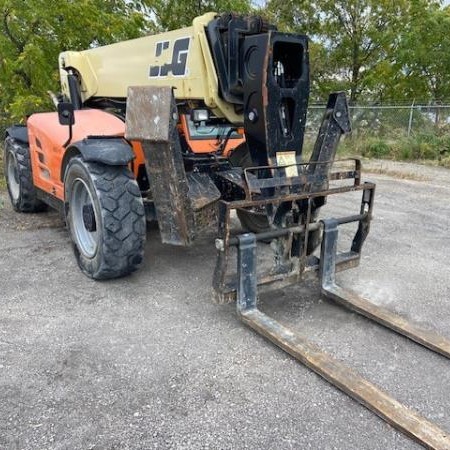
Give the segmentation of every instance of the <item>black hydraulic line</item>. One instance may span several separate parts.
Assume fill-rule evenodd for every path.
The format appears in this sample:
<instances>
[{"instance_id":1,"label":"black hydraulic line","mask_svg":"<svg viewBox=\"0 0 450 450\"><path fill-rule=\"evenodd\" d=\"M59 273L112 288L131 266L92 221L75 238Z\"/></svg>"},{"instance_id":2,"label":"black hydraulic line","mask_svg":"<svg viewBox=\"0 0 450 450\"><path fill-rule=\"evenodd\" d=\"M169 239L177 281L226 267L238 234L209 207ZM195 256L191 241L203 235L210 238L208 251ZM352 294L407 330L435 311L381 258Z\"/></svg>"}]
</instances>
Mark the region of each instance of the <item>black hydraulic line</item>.
<instances>
[{"instance_id":1,"label":"black hydraulic line","mask_svg":"<svg viewBox=\"0 0 450 450\"><path fill-rule=\"evenodd\" d=\"M67 77L68 84L69 88L70 100L75 110L80 110L82 106L82 102L79 85L79 81L77 76L72 73L69 73Z\"/></svg>"}]
</instances>

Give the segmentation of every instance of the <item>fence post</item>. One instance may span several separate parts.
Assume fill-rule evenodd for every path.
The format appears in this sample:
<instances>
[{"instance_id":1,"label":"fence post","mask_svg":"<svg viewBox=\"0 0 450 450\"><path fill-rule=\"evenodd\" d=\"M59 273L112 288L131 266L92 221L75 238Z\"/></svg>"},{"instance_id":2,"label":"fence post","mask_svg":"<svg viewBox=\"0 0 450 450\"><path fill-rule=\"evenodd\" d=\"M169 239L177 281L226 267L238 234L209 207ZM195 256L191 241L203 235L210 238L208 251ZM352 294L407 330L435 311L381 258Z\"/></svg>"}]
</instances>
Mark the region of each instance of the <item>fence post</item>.
<instances>
[{"instance_id":1,"label":"fence post","mask_svg":"<svg viewBox=\"0 0 450 450\"><path fill-rule=\"evenodd\" d=\"M408 137L410 136L412 127L413 114L414 108L415 100L414 98L411 107L409 120L408 127L408 131L407 133Z\"/></svg>"}]
</instances>

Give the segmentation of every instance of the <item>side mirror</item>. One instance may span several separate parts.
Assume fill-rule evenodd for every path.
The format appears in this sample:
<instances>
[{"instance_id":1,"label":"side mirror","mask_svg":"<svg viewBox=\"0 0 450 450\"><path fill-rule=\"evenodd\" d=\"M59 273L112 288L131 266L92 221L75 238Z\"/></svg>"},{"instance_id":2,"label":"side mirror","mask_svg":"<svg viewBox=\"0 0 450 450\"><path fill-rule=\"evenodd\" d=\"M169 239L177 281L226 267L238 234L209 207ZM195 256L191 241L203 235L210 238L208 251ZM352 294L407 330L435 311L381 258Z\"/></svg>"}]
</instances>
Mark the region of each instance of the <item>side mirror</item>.
<instances>
[{"instance_id":1,"label":"side mirror","mask_svg":"<svg viewBox=\"0 0 450 450\"><path fill-rule=\"evenodd\" d=\"M69 102L60 102L62 103L58 103L57 108L59 123L62 125L67 125L72 126L75 122L74 110L74 106Z\"/></svg>"}]
</instances>

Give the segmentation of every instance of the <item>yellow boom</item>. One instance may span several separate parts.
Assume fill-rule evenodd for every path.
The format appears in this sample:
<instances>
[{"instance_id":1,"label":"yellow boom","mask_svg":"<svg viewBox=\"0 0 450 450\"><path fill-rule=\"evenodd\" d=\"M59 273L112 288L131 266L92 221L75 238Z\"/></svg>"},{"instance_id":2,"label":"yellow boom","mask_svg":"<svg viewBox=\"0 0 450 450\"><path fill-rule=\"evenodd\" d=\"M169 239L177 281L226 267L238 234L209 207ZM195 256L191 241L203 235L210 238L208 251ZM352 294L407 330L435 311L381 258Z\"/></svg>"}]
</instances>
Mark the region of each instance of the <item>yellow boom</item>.
<instances>
[{"instance_id":1,"label":"yellow boom","mask_svg":"<svg viewBox=\"0 0 450 450\"><path fill-rule=\"evenodd\" d=\"M232 123L242 123L242 115L236 114L232 106L219 97L218 81L205 30L208 23L216 17L216 13L208 13L194 19L192 26L163 33L78 52L68 51L60 54L59 62L62 92L70 98L68 75L71 71L77 73L80 84L80 91L83 102L91 98L126 98L128 86L173 86L175 90L175 98L184 100L201 101L219 117L224 117Z\"/></svg>"}]
</instances>

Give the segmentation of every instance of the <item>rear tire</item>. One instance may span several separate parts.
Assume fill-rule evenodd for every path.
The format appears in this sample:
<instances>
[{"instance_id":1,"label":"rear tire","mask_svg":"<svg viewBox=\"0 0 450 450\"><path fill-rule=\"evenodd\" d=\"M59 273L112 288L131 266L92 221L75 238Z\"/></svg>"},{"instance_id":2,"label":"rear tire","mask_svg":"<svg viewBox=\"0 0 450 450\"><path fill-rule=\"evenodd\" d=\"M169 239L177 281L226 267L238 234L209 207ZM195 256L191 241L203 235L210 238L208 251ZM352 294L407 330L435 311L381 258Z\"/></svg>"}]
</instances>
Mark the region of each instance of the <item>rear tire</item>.
<instances>
[{"instance_id":1,"label":"rear tire","mask_svg":"<svg viewBox=\"0 0 450 450\"><path fill-rule=\"evenodd\" d=\"M236 212L242 226L245 230L255 233L261 233L270 230L269 222L265 210L254 208L248 208L246 209L237 209ZM252 159L246 143L243 142L234 149L229 158L231 164L235 167L240 167L243 169L253 166Z\"/></svg>"},{"instance_id":2,"label":"rear tire","mask_svg":"<svg viewBox=\"0 0 450 450\"><path fill-rule=\"evenodd\" d=\"M256 208L248 208L246 209L237 209L236 213L242 226L244 229L253 233L262 233L270 230L269 221L266 212Z\"/></svg>"},{"instance_id":3,"label":"rear tire","mask_svg":"<svg viewBox=\"0 0 450 450\"><path fill-rule=\"evenodd\" d=\"M264 208L248 208L246 209L237 209L236 212L242 226L246 230L257 234L265 232L270 230L270 227L268 218ZM230 161L232 165L244 168L253 167L252 159L246 143L239 144L230 156ZM307 255L311 255L320 244L322 237L321 230L316 230L311 232L310 231L307 247Z\"/></svg>"},{"instance_id":4,"label":"rear tire","mask_svg":"<svg viewBox=\"0 0 450 450\"><path fill-rule=\"evenodd\" d=\"M7 135L5 140L4 149L4 172L9 196L14 210L20 212L29 213L45 211L48 206L37 198L37 191L33 183L32 171L29 147L27 144L18 141Z\"/></svg>"},{"instance_id":5,"label":"rear tire","mask_svg":"<svg viewBox=\"0 0 450 450\"><path fill-rule=\"evenodd\" d=\"M84 161L79 157L75 157L68 164L65 177L66 220L72 240L75 255L79 266L86 275L94 279L107 279L125 276L138 269L143 260L146 231L145 213L142 199L138 185L131 172L124 166L110 166Z\"/></svg>"}]
</instances>

